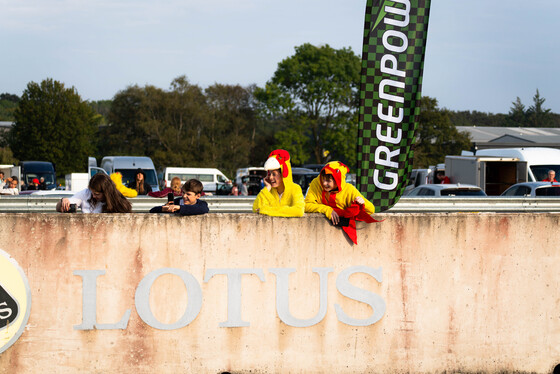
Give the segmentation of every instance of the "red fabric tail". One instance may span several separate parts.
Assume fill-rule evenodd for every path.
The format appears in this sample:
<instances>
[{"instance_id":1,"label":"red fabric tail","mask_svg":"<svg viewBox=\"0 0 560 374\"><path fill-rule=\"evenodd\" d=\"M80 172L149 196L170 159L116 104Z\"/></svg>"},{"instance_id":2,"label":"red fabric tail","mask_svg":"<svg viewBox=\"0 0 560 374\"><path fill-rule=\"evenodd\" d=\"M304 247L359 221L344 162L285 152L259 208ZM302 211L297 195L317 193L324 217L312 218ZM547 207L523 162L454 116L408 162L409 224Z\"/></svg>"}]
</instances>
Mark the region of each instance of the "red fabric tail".
<instances>
[{"instance_id":1,"label":"red fabric tail","mask_svg":"<svg viewBox=\"0 0 560 374\"><path fill-rule=\"evenodd\" d=\"M368 223L379 222L383 222L381 221L375 219L364 210L364 206L353 202L350 206L343 210L337 207L335 202L336 198L336 193L331 193L329 197L330 198L327 202L326 196L326 192L323 190L322 199L323 204L330 206L340 217L349 218L350 220L348 226L343 226L342 228L349 238L355 244L357 245L356 220L361 221Z\"/></svg>"}]
</instances>

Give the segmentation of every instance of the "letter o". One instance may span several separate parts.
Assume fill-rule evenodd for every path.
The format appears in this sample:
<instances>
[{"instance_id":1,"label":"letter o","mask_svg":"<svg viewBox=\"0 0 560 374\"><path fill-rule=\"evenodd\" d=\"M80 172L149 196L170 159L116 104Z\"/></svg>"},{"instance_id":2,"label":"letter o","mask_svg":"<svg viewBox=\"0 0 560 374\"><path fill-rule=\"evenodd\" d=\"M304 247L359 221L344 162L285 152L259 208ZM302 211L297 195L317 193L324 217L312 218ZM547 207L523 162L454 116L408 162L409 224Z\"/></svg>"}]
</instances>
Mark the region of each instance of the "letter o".
<instances>
[{"instance_id":1,"label":"letter o","mask_svg":"<svg viewBox=\"0 0 560 374\"><path fill-rule=\"evenodd\" d=\"M399 31L393 30L387 30L383 35L383 46L387 49L393 52L397 53L401 53L405 51L408 47L408 40L405 34ZM396 46L392 44L389 43L389 37L394 37L398 38L402 40L402 46Z\"/></svg>"},{"instance_id":2,"label":"letter o","mask_svg":"<svg viewBox=\"0 0 560 374\"><path fill-rule=\"evenodd\" d=\"M143 321L150 326L162 330L172 330L181 328L186 326L194 320L198 315L202 306L202 291L200 286L196 279L188 272L180 269L172 268L163 268L151 272L144 277L139 284L136 290L135 297L135 305L138 314ZM164 324L157 320L153 314L149 302L149 297L152 285L157 278L164 274L172 274L181 278L187 288L188 298L188 304L184 314L179 320L171 324Z\"/></svg>"}]
</instances>

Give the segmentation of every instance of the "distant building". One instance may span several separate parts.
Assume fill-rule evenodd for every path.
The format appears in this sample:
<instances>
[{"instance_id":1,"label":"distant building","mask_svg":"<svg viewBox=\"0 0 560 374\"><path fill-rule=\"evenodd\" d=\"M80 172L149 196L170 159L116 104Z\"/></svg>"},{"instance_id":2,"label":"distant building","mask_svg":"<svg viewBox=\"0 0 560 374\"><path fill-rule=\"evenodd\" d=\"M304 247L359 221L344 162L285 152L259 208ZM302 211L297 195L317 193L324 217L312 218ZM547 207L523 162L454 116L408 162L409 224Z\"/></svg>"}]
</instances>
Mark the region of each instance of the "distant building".
<instances>
[{"instance_id":1,"label":"distant building","mask_svg":"<svg viewBox=\"0 0 560 374\"><path fill-rule=\"evenodd\" d=\"M544 128L522 127L488 127L466 126L455 126L459 132L466 132L470 135L472 144L472 151L491 148L547 147L560 149L560 128Z\"/></svg>"},{"instance_id":2,"label":"distant building","mask_svg":"<svg viewBox=\"0 0 560 374\"><path fill-rule=\"evenodd\" d=\"M0 121L0 133L2 133L6 132L11 129L12 125L13 127L13 122L11 121Z\"/></svg>"}]
</instances>

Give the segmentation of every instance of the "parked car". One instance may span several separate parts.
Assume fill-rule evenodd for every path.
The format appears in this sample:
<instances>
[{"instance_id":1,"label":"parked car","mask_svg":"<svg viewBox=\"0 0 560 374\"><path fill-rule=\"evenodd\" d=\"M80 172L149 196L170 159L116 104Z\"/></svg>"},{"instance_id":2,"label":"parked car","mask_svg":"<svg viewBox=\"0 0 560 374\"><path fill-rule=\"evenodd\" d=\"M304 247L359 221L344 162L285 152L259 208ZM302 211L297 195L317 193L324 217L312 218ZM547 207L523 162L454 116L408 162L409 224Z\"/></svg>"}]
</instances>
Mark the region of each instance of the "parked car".
<instances>
[{"instance_id":1,"label":"parked car","mask_svg":"<svg viewBox=\"0 0 560 374\"><path fill-rule=\"evenodd\" d=\"M311 181L321 173L305 168L300 168L296 167L292 169L293 182L297 184L301 187L303 194L305 195Z\"/></svg>"},{"instance_id":2,"label":"parked car","mask_svg":"<svg viewBox=\"0 0 560 374\"><path fill-rule=\"evenodd\" d=\"M480 197L487 196L483 190L477 186L465 184L427 184L414 188L406 197L453 197L457 196L466 197Z\"/></svg>"},{"instance_id":3,"label":"parked car","mask_svg":"<svg viewBox=\"0 0 560 374\"><path fill-rule=\"evenodd\" d=\"M326 164L305 164L301 167L303 168L310 169L317 172L320 172L325 165Z\"/></svg>"},{"instance_id":4,"label":"parked car","mask_svg":"<svg viewBox=\"0 0 560 374\"><path fill-rule=\"evenodd\" d=\"M553 183L549 182L526 182L524 183L519 183L512 186L501 194L501 196L510 197L560 197L560 183L556 182Z\"/></svg>"}]
</instances>

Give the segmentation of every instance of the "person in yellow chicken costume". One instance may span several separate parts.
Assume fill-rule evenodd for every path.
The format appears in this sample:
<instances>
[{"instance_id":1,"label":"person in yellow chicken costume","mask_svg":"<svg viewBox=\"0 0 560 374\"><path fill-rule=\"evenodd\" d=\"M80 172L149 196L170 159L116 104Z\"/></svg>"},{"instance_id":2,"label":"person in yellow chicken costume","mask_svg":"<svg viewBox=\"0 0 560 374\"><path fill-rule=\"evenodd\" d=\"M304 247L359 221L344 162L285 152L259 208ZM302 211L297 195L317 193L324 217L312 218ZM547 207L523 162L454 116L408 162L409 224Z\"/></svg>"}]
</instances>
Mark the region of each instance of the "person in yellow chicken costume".
<instances>
[{"instance_id":1,"label":"person in yellow chicken costume","mask_svg":"<svg viewBox=\"0 0 560 374\"><path fill-rule=\"evenodd\" d=\"M350 169L340 161L332 161L325 165L318 176L311 182L305 200L305 212L313 213L311 212L323 213L336 226L340 226L353 242L357 245L357 239L355 221L376 222L371 216L375 211L375 206L361 195L361 194L353 185L346 183L346 175Z\"/></svg>"},{"instance_id":2,"label":"person in yellow chicken costume","mask_svg":"<svg viewBox=\"0 0 560 374\"><path fill-rule=\"evenodd\" d=\"M253 211L265 215L283 217L302 217L304 214L305 201L300 186L293 182L289 152L280 149L271 152L263 167L267 170L267 177L263 179L265 187L259 193L256 198L253 205Z\"/></svg>"},{"instance_id":3,"label":"person in yellow chicken costume","mask_svg":"<svg viewBox=\"0 0 560 374\"><path fill-rule=\"evenodd\" d=\"M115 172L110 175L110 179L113 181L116 186L117 190L122 193L125 197L130 198L136 197L138 194L136 190L126 187L122 182L122 174L119 172Z\"/></svg>"}]
</instances>

